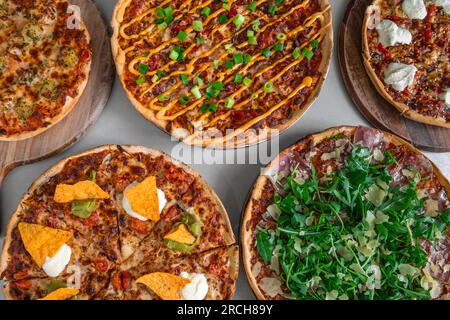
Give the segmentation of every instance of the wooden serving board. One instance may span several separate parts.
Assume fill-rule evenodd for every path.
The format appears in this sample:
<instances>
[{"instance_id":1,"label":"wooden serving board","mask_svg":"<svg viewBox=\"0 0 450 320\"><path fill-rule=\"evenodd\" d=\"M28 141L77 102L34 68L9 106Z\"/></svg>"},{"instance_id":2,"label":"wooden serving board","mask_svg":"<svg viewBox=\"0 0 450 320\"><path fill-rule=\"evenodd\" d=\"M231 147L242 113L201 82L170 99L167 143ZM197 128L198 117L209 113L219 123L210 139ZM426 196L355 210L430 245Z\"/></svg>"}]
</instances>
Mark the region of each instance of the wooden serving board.
<instances>
[{"instance_id":1,"label":"wooden serving board","mask_svg":"<svg viewBox=\"0 0 450 320\"><path fill-rule=\"evenodd\" d=\"M98 118L110 95L115 74L110 47L110 38L107 27L94 3L90 0L69 0L80 8L81 16L89 31L91 39L92 59L90 75L85 91L72 111L61 121L46 131L39 135L26 140L14 142L0 142L0 184L7 173L15 167L47 158L64 150L76 142Z\"/></svg>"},{"instance_id":2,"label":"wooden serving board","mask_svg":"<svg viewBox=\"0 0 450 320\"><path fill-rule=\"evenodd\" d=\"M372 0L350 0L340 29L339 48L339 60L342 76L346 87L350 95L357 107L372 125L382 130L389 131L409 141L418 148L428 151L439 152L446 152L450 151L450 129L428 125L413 121L401 116L400 112L382 97L378 92L367 75L363 62L362 49L362 37L361 33L365 10Z\"/></svg>"}]
</instances>

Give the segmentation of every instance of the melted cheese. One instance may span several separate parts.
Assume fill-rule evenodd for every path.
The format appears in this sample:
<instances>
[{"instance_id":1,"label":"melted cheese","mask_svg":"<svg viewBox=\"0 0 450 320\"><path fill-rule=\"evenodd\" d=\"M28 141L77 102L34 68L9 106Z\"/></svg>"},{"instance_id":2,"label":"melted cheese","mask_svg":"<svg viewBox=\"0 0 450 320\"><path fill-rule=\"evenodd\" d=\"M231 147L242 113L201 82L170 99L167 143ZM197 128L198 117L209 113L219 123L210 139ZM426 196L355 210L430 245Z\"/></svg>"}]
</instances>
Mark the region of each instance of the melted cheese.
<instances>
[{"instance_id":1,"label":"melted cheese","mask_svg":"<svg viewBox=\"0 0 450 320\"><path fill-rule=\"evenodd\" d=\"M414 79L417 69L414 65L410 65L399 63L390 63L384 73L384 82L389 85L391 85L394 90L401 92L406 88L414 83Z\"/></svg>"},{"instance_id":2,"label":"melted cheese","mask_svg":"<svg viewBox=\"0 0 450 320\"><path fill-rule=\"evenodd\" d=\"M402 7L403 12L410 18L413 19L418 19L422 20L423 19L427 16L427 12L425 4L423 0L403 0Z\"/></svg>"}]
</instances>

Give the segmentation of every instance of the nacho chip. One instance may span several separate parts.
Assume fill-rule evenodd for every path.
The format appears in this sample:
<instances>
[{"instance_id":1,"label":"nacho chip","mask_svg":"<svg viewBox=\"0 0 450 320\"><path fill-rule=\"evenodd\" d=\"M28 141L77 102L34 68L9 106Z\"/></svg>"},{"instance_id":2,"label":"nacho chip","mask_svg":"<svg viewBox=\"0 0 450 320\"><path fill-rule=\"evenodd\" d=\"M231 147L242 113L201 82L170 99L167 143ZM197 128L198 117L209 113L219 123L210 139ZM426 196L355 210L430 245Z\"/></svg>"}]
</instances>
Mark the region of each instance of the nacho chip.
<instances>
[{"instance_id":1,"label":"nacho chip","mask_svg":"<svg viewBox=\"0 0 450 320\"><path fill-rule=\"evenodd\" d=\"M46 296L43 298L37 300L65 300L73 297L79 293L79 289L69 288L60 288L50 293Z\"/></svg>"},{"instance_id":2,"label":"nacho chip","mask_svg":"<svg viewBox=\"0 0 450 320\"><path fill-rule=\"evenodd\" d=\"M72 237L72 233L67 231L52 228L40 225L21 222L18 226L21 237L25 247L28 252L40 268L44 264L46 257L53 257L60 249L62 245L69 241Z\"/></svg>"},{"instance_id":3,"label":"nacho chip","mask_svg":"<svg viewBox=\"0 0 450 320\"><path fill-rule=\"evenodd\" d=\"M161 299L166 300L181 300L180 291L182 288L191 282L190 280L182 277L167 273L161 272L155 272L143 276L137 279L135 283L140 283L145 285L161 298Z\"/></svg>"},{"instance_id":4,"label":"nacho chip","mask_svg":"<svg viewBox=\"0 0 450 320\"><path fill-rule=\"evenodd\" d=\"M195 243L196 239L195 236L190 233L185 224L181 224L164 236L164 239L166 239L174 241L179 243L191 245L191 244Z\"/></svg>"},{"instance_id":5,"label":"nacho chip","mask_svg":"<svg viewBox=\"0 0 450 320\"><path fill-rule=\"evenodd\" d=\"M153 176L148 176L145 180L138 184L126 190L124 194L130 203L132 210L144 217L153 221L160 221L159 206L159 202L157 192L156 178Z\"/></svg>"},{"instance_id":6,"label":"nacho chip","mask_svg":"<svg viewBox=\"0 0 450 320\"><path fill-rule=\"evenodd\" d=\"M101 199L109 199L109 194L103 191L96 183L92 181L86 180L77 183L73 185L62 184L58 184L56 188L54 198L55 202L60 203L67 203L76 200Z\"/></svg>"}]
</instances>

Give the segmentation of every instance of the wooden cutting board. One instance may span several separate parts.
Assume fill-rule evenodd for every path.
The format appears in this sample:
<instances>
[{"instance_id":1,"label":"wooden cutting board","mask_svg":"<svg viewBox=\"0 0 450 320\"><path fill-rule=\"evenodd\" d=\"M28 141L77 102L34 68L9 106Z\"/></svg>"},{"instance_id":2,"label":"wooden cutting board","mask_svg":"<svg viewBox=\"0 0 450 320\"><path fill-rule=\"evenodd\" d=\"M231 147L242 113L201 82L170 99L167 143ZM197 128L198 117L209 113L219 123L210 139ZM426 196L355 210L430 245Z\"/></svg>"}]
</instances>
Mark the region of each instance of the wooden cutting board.
<instances>
[{"instance_id":1,"label":"wooden cutting board","mask_svg":"<svg viewBox=\"0 0 450 320\"><path fill-rule=\"evenodd\" d=\"M75 143L98 118L110 95L115 74L110 47L110 36L106 25L94 3L90 0L69 0L80 8L81 16L87 26L91 38L92 58L91 71L85 91L72 111L62 120L54 126L38 136L26 140L14 142L0 142L0 184L7 173L15 167L47 158L64 150Z\"/></svg>"},{"instance_id":2,"label":"wooden cutting board","mask_svg":"<svg viewBox=\"0 0 450 320\"><path fill-rule=\"evenodd\" d=\"M362 37L361 33L365 10L372 0L350 0L340 29L339 48L339 60L342 76L346 87L350 95L357 107L372 125L380 129L391 132L409 141L415 146L424 150L436 152L446 152L450 151L450 129L427 125L404 118L395 108L380 95L372 83L367 74L363 64L362 49Z\"/></svg>"}]
</instances>

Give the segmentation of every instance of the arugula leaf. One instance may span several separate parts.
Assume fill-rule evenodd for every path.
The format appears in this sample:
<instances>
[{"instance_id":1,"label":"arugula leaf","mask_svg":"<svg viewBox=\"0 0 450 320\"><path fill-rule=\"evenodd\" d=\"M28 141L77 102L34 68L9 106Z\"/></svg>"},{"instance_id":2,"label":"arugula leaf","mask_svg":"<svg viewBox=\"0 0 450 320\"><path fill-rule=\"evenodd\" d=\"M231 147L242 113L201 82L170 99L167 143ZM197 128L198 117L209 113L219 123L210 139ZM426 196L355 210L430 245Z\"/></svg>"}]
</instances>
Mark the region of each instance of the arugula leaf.
<instances>
[{"instance_id":1,"label":"arugula leaf","mask_svg":"<svg viewBox=\"0 0 450 320\"><path fill-rule=\"evenodd\" d=\"M270 237L269 233L265 230L260 230L260 232L256 238L257 248L258 252L263 260L267 263L271 261L272 254L274 247L270 242Z\"/></svg>"}]
</instances>

